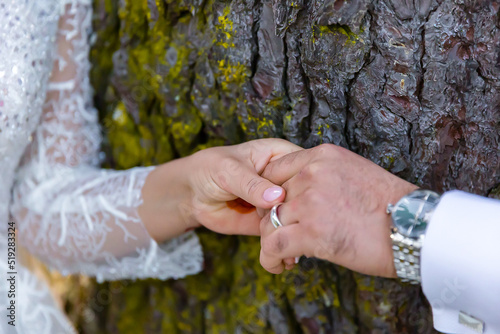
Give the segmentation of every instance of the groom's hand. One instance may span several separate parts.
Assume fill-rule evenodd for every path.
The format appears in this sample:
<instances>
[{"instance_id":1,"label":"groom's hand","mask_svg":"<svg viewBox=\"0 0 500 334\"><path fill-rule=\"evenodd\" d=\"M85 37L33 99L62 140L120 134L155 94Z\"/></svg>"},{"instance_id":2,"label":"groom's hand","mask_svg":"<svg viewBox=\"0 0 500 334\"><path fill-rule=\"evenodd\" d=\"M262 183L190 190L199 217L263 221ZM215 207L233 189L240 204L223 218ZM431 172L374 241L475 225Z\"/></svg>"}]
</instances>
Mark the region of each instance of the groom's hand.
<instances>
[{"instance_id":1,"label":"groom's hand","mask_svg":"<svg viewBox=\"0 0 500 334\"><path fill-rule=\"evenodd\" d=\"M283 260L300 256L315 257L327 260L365 274L389 277L395 277L390 236L390 218L386 213L387 204L397 202L401 197L417 188L413 185L395 176L368 160L345 149L329 144L325 144L312 149L294 152L270 163L261 175L275 184L281 185L287 192L286 201L279 207L278 215L283 227L274 228L268 214L261 220L261 263L265 269L273 273L281 273L284 268Z\"/></svg>"}]
</instances>

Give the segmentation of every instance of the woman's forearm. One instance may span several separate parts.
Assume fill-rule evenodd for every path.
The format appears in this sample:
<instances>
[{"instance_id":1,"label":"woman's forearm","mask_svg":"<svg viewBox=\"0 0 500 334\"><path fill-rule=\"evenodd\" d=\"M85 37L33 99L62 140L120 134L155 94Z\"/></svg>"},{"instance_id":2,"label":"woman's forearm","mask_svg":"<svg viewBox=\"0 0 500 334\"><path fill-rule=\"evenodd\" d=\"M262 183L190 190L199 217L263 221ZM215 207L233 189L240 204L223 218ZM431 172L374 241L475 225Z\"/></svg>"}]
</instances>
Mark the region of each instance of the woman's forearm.
<instances>
[{"instance_id":1,"label":"woman's forearm","mask_svg":"<svg viewBox=\"0 0 500 334\"><path fill-rule=\"evenodd\" d=\"M189 178L193 176L191 157L178 159L156 167L148 176L142 190L143 203L138 209L140 217L150 236L158 242L163 242L178 236L189 230L199 226L191 214L191 201L193 196L193 192L190 186Z\"/></svg>"}]
</instances>

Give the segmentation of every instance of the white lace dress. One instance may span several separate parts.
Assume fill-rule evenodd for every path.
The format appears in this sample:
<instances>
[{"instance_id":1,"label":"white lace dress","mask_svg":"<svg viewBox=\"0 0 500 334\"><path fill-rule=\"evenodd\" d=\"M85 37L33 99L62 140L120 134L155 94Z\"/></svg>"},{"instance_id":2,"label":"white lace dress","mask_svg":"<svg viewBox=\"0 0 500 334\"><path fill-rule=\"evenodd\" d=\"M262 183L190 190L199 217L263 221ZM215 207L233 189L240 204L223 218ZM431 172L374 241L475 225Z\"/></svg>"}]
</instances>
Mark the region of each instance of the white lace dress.
<instances>
[{"instance_id":1,"label":"white lace dress","mask_svg":"<svg viewBox=\"0 0 500 334\"><path fill-rule=\"evenodd\" d=\"M178 278L199 272L202 266L202 250L195 234L189 233L160 246L149 236L136 210L141 203L141 189L152 168L136 168L125 171L102 170L97 167L100 137L96 111L91 106L92 92L88 75L90 65L88 58L91 21L91 0L0 0L0 314L0 333L49 334L69 333L74 331L64 315L55 305L48 288L17 260L15 265L16 289L14 298L9 297L10 284L6 284L12 270L8 264L8 221L15 221L17 229L17 242L48 265L64 274L79 273L94 276L99 280L131 279L152 277L161 279ZM8 324L8 305L15 299L16 313L15 327Z\"/></svg>"}]
</instances>

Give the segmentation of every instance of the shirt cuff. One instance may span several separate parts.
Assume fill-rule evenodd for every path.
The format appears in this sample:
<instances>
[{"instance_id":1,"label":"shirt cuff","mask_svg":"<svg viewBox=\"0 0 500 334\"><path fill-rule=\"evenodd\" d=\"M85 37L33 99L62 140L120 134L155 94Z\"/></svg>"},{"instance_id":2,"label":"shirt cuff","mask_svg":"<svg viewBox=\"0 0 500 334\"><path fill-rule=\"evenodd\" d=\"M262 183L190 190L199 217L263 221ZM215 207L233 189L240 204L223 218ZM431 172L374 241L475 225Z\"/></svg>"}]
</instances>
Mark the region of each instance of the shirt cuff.
<instances>
[{"instance_id":1,"label":"shirt cuff","mask_svg":"<svg viewBox=\"0 0 500 334\"><path fill-rule=\"evenodd\" d=\"M442 332L470 334L478 333L459 322L459 313L463 312L484 322L484 334L500 333L500 201L458 191L450 191L442 196L429 224L422 249L421 262L422 287L424 293L431 304L435 329Z\"/></svg>"}]
</instances>

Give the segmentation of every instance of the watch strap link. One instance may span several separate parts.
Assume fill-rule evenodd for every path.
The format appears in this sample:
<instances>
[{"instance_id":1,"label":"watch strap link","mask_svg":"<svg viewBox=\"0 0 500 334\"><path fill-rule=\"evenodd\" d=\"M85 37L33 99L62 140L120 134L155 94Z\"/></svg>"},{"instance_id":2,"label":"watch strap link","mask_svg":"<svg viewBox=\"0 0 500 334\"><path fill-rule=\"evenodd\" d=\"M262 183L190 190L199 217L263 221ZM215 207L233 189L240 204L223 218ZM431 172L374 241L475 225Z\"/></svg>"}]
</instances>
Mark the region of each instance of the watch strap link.
<instances>
[{"instance_id":1,"label":"watch strap link","mask_svg":"<svg viewBox=\"0 0 500 334\"><path fill-rule=\"evenodd\" d=\"M420 265L420 252L422 245L422 240L415 240L404 236L396 232L391 234L391 237L393 245L392 247L394 255L394 262L397 275L401 280L403 282L407 282L411 284L421 284Z\"/></svg>"}]
</instances>

